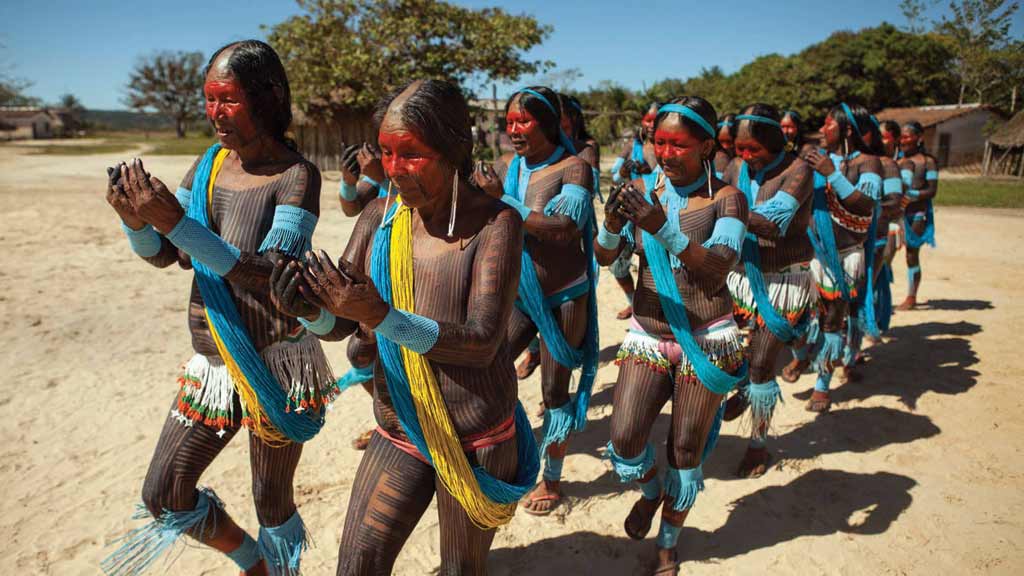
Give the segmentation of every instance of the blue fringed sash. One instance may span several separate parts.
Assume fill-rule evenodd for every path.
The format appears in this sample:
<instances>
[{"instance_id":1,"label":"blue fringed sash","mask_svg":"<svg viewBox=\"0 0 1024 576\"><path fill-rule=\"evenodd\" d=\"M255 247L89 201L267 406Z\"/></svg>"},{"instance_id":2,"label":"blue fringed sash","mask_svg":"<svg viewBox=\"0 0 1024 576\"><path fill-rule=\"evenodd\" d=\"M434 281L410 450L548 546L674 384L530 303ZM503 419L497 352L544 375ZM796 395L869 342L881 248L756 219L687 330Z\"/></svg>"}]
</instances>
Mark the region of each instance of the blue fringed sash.
<instances>
[{"instance_id":1,"label":"blue fringed sash","mask_svg":"<svg viewBox=\"0 0 1024 576\"><path fill-rule=\"evenodd\" d=\"M880 202L876 200L868 233L863 245L866 262L866 286L863 293L859 293L856 299L859 306L858 315L862 319L863 329L874 338L878 338L880 334L880 329L877 321L875 303L877 289L874 276L875 248L877 226L881 213Z\"/></svg>"},{"instance_id":2,"label":"blue fringed sash","mask_svg":"<svg viewBox=\"0 0 1024 576\"><path fill-rule=\"evenodd\" d=\"M287 394L265 364L254 347L235 305L227 283L198 259L192 257L192 264L199 289L210 321L226 348L256 394L261 408L274 427L291 441L301 443L312 439L324 424L323 412L315 413L312 409L301 412L284 410L288 405ZM214 157L220 149L220 144L214 144L207 151L195 172L187 215L209 229L209 215L207 209L207 193Z\"/></svg>"},{"instance_id":3,"label":"blue fringed sash","mask_svg":"<svg viewBox=\"0 0 1024 576\"><path fill-rule=\"evenodd\" d=\"M742 260L744 264L744 270L756 304L758 313L764 321L767 328L783 343L788 343L796 339L803 331L803 325L807 320L807 315L801 322L801 326L793 327L788 320L777 312L771 302L760 266L760 247L756 235L747 233L742 250ZM750 178L748 164L744 161L741 165L737 186L747 196L751 209L755 206L757 194L766 174L780 164L785 154L781 153L774 161L763 169L758 171L753 179Z\"/></svg>"},{"instance_id":4,"label":"blue fringed sash","mask_svg":"<svg viewBox=\"0 0 1024 576\"><path fill-rule=\"evenodd\" d=\"M747 378L748 364L745 360L738 374L734 376L727 373L712 363L697 342L693 335L682 296L677 287L667 251L653 235L646 231L642 231L644 252L653 277L660 302L673 334L691 363L700 382L709 390L717 394L725 394ZM669 222L679 222L679 212L671 209L666 211ZM651 204L652 186L645 186L645 200ZM666 205L672 206L671 195L678 195L666 188Z\"/></svg>"},{"instance_id":5,"label":"blue fringed sash","mask_svg":"<svg viewBox=\"0 0 1024 576\"><path fill-rule=\"evenodd\" d=\"M936 246L935 237L935 224L933 203L931 198L926 201L926 230L920 235L916 234L912 229L913 219L913 214L908 213L904 215L905 223L905 238L907 246L913 249L918 249L926 243L934 247Z\"/></svg>"},{"instance_id":6,"label":"blue fringed sash","mask_svg":"<svg viewBox=\"0 0 1024 576\"><path fill-rule=\"evenodd\" d=\"M515 416L518 468L514 483L508 483L496 478L479 465L473 466L473 473L483 493L494 502L508 504L517 502L533 488L540 470L539 452L529 420L521 403L516 401ZM399 345L377 333L379 356L385 372L386 384L397 416L404 432L431 466L432 460L417 414ZM371 259L371 276L382 298L390 305L392 300L390 261L391 225L387 223L375 233ZM393 204L384 218L383 222L388 222L398 207Z\"/></svg>"},{"instance_id":7,"label":"blue fringed sash","mask_svg":"<svg viewBox=\"0 0 1024 576\"><path fill-rule=\"evenodd\" d=\"M807 232L816 255L821 262L828 268L839 288L843 300L849 301L851 297L849 288L836 243L832 220L829 211L826 196L826 179L821 173L814 171L813 217L814 227L808 227ZM838 156L830 155L836 170L840 170L840 162Z\"/></svg>"},{"instance_id":8,"label":"blue fringed sash","mask_svg":"<svg viewBox=\"0 0 1024 576\"><path fill-rule=\"evenodd\" d=\"M527 248L523 247L520 279L516 304L537 326L540 336L556 361L571 370L582 366L574 408L575 419L573 429L581 432L586 424L589 402L597 370L599 347L599 339L596 290L597 282L597 270L594 259L592 238L595 219L593 205L586 194L572 196L560 194L551 199L545 209L545 214L557 213L569 215L579 226L582 222L582 236L586 262L591 263L587 267L587 285L589 289L587 330L581 348L576 350L568 344L554 315L544 296L532 259ZM522 202L525 198L531 173L557 161L561 155L557 149L555 154L544 163L524 170L524 179L519 177L523 159L517 154L510 163L504 182L505 191Z\"/></svg>"}]
</instances>

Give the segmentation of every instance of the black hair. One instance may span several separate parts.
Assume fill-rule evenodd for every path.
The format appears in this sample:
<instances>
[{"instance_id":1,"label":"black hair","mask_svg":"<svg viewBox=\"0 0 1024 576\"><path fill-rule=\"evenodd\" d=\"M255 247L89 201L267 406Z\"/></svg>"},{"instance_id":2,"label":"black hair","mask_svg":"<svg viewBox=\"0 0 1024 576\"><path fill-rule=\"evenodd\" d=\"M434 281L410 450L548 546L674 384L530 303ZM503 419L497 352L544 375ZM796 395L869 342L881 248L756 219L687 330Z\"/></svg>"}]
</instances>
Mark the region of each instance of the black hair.
<instances>
[{"instance_id":1,"label":"black hair","mask_svg":"<svg viewBox=\"0 0 1024 576\"><path fill-rule=\"evenodd\" d=\"M578 99L570 95L558 93L558 97L562 114L566 115L569 119L574 133L567 136L574 138L579 141L583 142L594 139L587 130L584 116L582 106Z\"/></svg>"},{"instance_id":2,"label":"black hair","mask_svg":"<svg viewBox=\"0 0 1024 576\"><path fill-rule=\"evenodd\" d=\"M292 121L291 99L290 86L285 69L276 51L267 43L257 40L245 40L227 44L214 52L207 64L204 76L208 74L219 55L226 50L231 50L226 62L226 68L238 81L242 87L252 109L253 120L274 138L295 150L295 143L285 135Z\"/></svg>"},{"instance_id":3,"label":"black hair","mask_svg":"<svg viewBox=\"0 0 1024 576\"><path fill-rule=\"evenodd\" d=\"M792 110L785 110L780 117L780 121L788 117L789 117L796 127L797 131L795 138L792 140L787 142L787 148L791 151L799 151L803 144L804 136L803 123L801 115L797 112Z\"/></svg>"},{"instance_id":4,"label":"black hair","mask_svg":"<svg viewBox=\"0 0 1024 576\"><path fill-rule=\"evenodd\" d=\"M885 149L882 139L880 124L874 116L868 113L866 123L861 123L862 131L865 134L871 134L871 144L868 148L868 152L876 156L886 156ZM855 116L859 115L856 106L852 110Z\"/></svg>"},{"instance_id":5,"label":"black hair","mask_svg":"<svg viewBox=\"0 0 1024 576\"><path fill-rule=\"evenodd\" d=\"M860 151L864 153L872 153L862 138L861 134L866 131L867 125L871 123L867 110L862 106L850 106L852 118L848 116L842 105L836 105L829 111L828 116L837 122L839 130L840 139L847 141L850 151Z\"/></svg>"},{"instance_id":6,"label":"black hair","mask_svg":"<svg viewBox=\"0 0 1024 576\"><path fill-rule=\"evenodd\" d=\"M903 129L908 129L919 136L923 136L924 132L923 126L917 121L909 121L903 124ZM925 145L921 141L917 149L922 152L925 152Z\"/></svg>"},{"instance_id":7,"label":"black hair","mask_svg":"<svg viewBox=\"0 0 1024 576\"><path fill-rule=\"evenodd\" d=\"M885 120L881 122L881 131L884 132L895 135L898 140L900 132L900 126L896 121L892 120Z\"/></svg>"},{"instance_id":8,"label":"black hair","mask_svg":"<svg viewBox=\"0 0 1024 576\"><path fill-rule=\"evenodd\" d=\"M410 82L390 93L378 103L374 116L378 130L393 101L416 82L421 82L402 103L398 113L405 128L413 133L432 149L439 153L445 162L466 176L472 173L472 152L473 146L471 114L465 96L457 85L443 80L425 80Z\"/></svg>"},{"instance_id":9,"label":"black hair","mask_svg":"<svg viewBox=\"0 0 1024 576\"><path fill-rule=\"evenodd\" d=\"M777 154L786 148L786 140L779 126L747 119L742 119L737 122L735 127L737 131L742 127L748 131L754 139L772 153ZM777 123L781 120L780 114L776 108L767 104L756 103L746 107L741 111L741 115L754 115L764 117Z\"/></svg>"},{"instance_id":10,"label":"black hair","mask_svg":"<svg viewBox=\"0 0 1024 576\"><path fill-rule=\"evenodd\" d=\"M736 114L732 113L728 113L719 118L719 123L721 126L716 125L716 138L718 132L719 134L724 127L730 135L735 139L737 133Z\"/></svg>"},{"instance_id":11,"label":"black hair","mask_svg":"<svg viewBox=\"0 0 1024 576\"><path fill-rule=\"evenodd\" d=\"M714 129L716 125L718 116L712 104L703 98L695 96L684 96L670 101L669 104L676 104L684 106L694 111L710 126ZM717 131L711 135L700 125L686 116L680 114L681 121L690 133L696 137L702 142L708 140L716 140ZM666 116L673 112L659 112L655 119L655 129L664 120Z\"/></svg>"},{"instance_id":12,"label":"black hair","mask_svg":"<svg viewBox=\"0 0 1024 576\"><path fill-rule=\"evenodd\" d=\"M518 98L523 108L538 121L541 131L550 142L560 146L561 116L558 105L559 100L557 94L549 88L541 86L532 86L526 88L542 95L554 109L550 108L543 100L528 92L519 92L510 97L506 103L505 111L506 115L513 101Z\"/></svg>"}]
</instances>

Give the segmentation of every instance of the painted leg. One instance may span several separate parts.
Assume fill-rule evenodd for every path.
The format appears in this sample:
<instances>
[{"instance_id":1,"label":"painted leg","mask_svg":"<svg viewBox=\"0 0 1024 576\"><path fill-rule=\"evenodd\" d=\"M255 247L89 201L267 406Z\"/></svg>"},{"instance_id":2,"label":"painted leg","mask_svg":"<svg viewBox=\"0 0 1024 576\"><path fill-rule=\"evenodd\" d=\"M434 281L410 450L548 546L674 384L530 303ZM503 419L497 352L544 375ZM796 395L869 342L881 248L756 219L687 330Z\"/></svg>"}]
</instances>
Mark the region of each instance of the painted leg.
<instances>
[{"instance_id":1,"label":"painted leg","mask_svg":"<svg viewBox=\"0 0 1024 576\"><path fill-rule=\"evenodd\" d=\"M337 576L374 576L391 573L398 554L434 496L436 477L433 468L397 448L378 434L374 435L360 462L354 481L350 497L339 551Z\"/></svg>"},{"instance_id":2,"label":"painted leg","mask_svg":"<svg viewBox=\"0 0 1024 576\"><path fill-rule=\"evenodd\" d=\"M648 442L650 431L662 407L672 396L673 386L669 375L661 373L627 359L621 366L613 394L613 409L610 426L611 438L607 450L607 455L622 483L636 482L641 490L641 497L635 502L624 523L624 529L629 538L642 539L649 533L654 517L662 500L662 482L655 464L655 449Z\"/></svg>"},{"instance_id":3,"label":"painted leg","mask_svg":"<svg viewBox=\"0 0 1024 576\"><path fill-rule=\"evenodd\" d=\"M460 575L470 576L486 574L486 561L496 530L483 530L475 526L459 503L447 490L441 481L437 480L436 487L439 523L441 567L438 573L442 575ZM517 444L515 437L498 445L479 450L476 454L478 460L483 467L496 478L506 481L512 481L515 477L517 469Z\"/></svg>"}]
</instances>

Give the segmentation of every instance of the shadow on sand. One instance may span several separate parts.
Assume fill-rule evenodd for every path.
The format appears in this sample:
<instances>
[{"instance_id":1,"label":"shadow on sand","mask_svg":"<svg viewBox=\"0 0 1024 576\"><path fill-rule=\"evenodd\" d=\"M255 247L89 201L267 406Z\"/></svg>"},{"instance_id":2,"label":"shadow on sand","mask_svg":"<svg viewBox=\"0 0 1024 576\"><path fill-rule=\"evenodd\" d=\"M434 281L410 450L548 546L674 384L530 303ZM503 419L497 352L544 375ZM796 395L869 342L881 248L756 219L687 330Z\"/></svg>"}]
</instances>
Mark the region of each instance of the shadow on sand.
<instances>
[{"instance_id":1,"label":"shadow on sand","mask_svg":"<svg viewBox=\"0 0 1024 576\"><path fill-rule=\"evenodd\" d=\"M825 536L837 533L869 535L884 533L912 502L910 491L917 483L910 477L884 472L863 474L834 470L812 470L783 486L769 486L734 500L726 523L710 533L691 527L685 527L680 538L680 559L685 563L729 558L806 536ZM540 576L564 576L570 574L586 574L590 576L644 574L653 556L655 527L644 542L636 542L624 536L607 536L588 531L543 539L524 546L492 550L488 564L489 572L494 575L530 574Z\"/></svg>"}]
</instances>

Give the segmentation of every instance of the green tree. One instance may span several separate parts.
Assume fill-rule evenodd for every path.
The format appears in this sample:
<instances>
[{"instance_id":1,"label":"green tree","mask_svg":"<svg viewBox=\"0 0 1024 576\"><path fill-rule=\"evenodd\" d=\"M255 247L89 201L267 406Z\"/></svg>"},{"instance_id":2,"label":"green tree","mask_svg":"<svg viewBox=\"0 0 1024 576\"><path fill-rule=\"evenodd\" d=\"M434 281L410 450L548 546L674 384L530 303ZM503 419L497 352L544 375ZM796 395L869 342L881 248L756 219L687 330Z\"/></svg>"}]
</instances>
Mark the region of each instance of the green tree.
<instances>
[{"instance_id":1,"label":"green tree","mask_svg":"<svg viewBox=\"0 0 1024 576\"><path fill-rule=\"evenodd\" d=\"M952 17L944 17L936 30L946 36L955 52L954 69L960 80L960 90L959 103L962 104L968 89L974 92L979 103L983 103L987 92L1001 83L1005 61L999 58L999 53L1010 45L1009 31L1013 15L1019 8L1019 2L1007 0L952 0L949 5Z\"/></svg>"},{"instance_id":2,"label":"green tree","mask_svg":"<svg viewBox=\"0 0 1024 576\"><path fill-rule=\"evenodd\" d=\"M205 60L201 52L159 52L150 56L141 58L130 75L125 102L129 107L141 111L154 110L174 120L177 136L182 139L185 135L188 123L203 117L203 97L202 88L204 81L203 71Z\"/></svg>"},{"instance_id":3,"label":"green tree","mask_svg":"<svg viewBox=\"0 0 1024 576\"><path fill-rule=\"evenodd\" d=\"M367 111L385 94L410 79L419 78L444 79L464 84L471 79L482 83L518 80L522 75L541 72L552 66L550 62L524 59L524 53L542 42L552 30L529 16L511 15L499 8L468 9L437 0L296 0L303 12L269 28L268 41L280 54L289 72L294 102L303 112L317 116L340 110Z\"/></svg>"}]
</instances>

